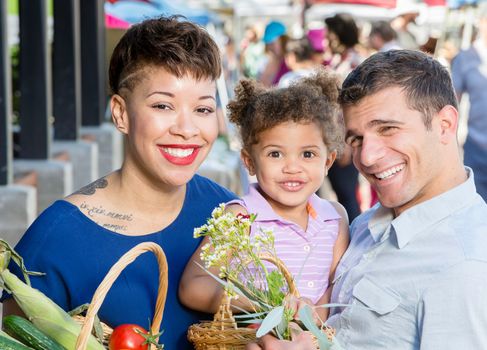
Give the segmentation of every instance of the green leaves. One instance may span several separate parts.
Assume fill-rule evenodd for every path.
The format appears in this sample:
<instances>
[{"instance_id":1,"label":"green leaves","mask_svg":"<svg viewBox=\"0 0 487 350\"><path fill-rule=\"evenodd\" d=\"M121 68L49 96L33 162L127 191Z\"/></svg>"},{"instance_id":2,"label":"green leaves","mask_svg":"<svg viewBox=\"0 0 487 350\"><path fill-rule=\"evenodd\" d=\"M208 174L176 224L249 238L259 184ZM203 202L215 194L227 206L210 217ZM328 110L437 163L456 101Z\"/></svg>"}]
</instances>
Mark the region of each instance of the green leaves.
<instances>
[{"instance_id":1,"label":"green leaves","mask_svg":"<svg viewBox=\"0 0 487 350\"><path fill-rule=\"evenodd\" d=\"M263 321L256 334L257 337L261 337L269 332L276 327L282 322L284 315L284 306L278 306L271 310L267 315Z\"/></svg>"},{"instance_id":2,"label":"green leaves","mask_svg":"<svg viewBox=\"0 0 487 350\"><path fill-rule=\"evenodd\" d=\"M285 281L282 275L278 270L274 270L269 273L266 277L268 290L269 304L274 305L281 305L283 301L285 296L283 292Z\"/></svg>"},{"instance_id":3,"label":"green leaves","mask_svg":"<svg viewBox=\"0 0 487 350\"><path fill-rule=\"evenodd\" d=\"M0 238L0 273L7 269L11 259L19 266L22 272L27 285L30 285L29 275L38 276L44 275L44 273L29 271L25 267L23 259L6 241Z\"/></svg>"}]
</instances>

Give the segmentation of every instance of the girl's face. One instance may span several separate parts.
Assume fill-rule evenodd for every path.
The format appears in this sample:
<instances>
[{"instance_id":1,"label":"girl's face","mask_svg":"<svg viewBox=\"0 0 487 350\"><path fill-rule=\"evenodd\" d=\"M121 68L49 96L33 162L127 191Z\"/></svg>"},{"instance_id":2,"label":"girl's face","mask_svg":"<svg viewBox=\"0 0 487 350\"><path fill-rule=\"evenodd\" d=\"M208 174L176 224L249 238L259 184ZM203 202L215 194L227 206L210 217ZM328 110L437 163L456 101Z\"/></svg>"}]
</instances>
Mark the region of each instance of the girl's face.
<instances>
[{"instance_id":1,"label":"girl's face","mask_svg":"<svg viewBox=\"0 0 487 350\"><path fill-rule=\"evenodd\" d=\"M124 162L124 168L128 168L130 172L153 183L161 185L178 186L186 184L193 176L209 152L212 145L218 134L218 127L216 114L215 83L211 80L195 80L190 74L179 78L159 67L150 67L139 73L143 76L132 90L125 93L123 98L117 94L113 96L111 102L112 115L117 128L127 136L126 155Z\"/></svg>"},{"instance_id":2,"label":"girl's face","mask_svg":"<svg viewBox=\"0 0 487 350\"><path fill-rule=\"evenodd\" d=\"M323 140L321 129L316 123L307 123L285 122L262 132L258 136L258 143L252 146L250 152L242 151L242 158L251 175L256 175L262 193L277 214L286 217L285 213L291 210L306 208L309 197L319 189L329 169L335 160L336 152L329 152Z\"/></svg>"}]
</instances>

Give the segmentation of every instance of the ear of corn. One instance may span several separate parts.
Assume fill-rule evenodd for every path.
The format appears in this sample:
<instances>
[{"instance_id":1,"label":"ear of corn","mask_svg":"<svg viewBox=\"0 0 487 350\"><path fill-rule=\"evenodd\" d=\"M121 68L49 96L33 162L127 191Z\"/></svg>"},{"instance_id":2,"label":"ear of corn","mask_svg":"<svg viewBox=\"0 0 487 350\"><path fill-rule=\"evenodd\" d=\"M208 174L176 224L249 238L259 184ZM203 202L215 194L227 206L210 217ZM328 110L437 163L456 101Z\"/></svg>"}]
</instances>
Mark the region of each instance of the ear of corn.
<instances>
[{"instance_id":1,"label":"ear of corn","mask_svg":"<svg viewBox=\"0 0 487 350\"><path fill-rule=\"evenodd\" d=\"M0 240L0 280L3 288L12 294L14 299L27 317L35 326L45 333L53 338L69 350L74 349L81 327L71 316L40 291L23 282L16 276L10 272L7 268L10 256L14 256L13 251L6 242ZM104 350L104 347L91 335L86 350ZM25 274L30 273L26 270L22 263L20 266Z\"/></svg>"},{"instance_id":2,"label":"ear of corn","mask_svg":"<svg viewBox=\"0 0 487 350\"><path fill-rule=\"evenodd\" d=\"M48 315L53 322L62 324L71 320L70 316L60 307L38 290L31 287L26 284L8 270L4 270L0 275L7 289L11 292L13 297L26 316L30 319L36 317Z\"/></svg>"},{"instance_id":3,"label":"ear of corn","mask_svg":"<svg viewBox=\"0 0 487 350\"><path fill-rule=\"evenodd\" d=\"M74 350L75 348L76 342L81 329L81 326L76 323L74 327L58 324L53 322L48 318L49 316L39 317L32 318L31 322L42 331L47 334L48 334L53 338L60 344L69 350ZM90 336L86 349L89 350L106 350L93 336Z\"/></svg>"}]
</instances>

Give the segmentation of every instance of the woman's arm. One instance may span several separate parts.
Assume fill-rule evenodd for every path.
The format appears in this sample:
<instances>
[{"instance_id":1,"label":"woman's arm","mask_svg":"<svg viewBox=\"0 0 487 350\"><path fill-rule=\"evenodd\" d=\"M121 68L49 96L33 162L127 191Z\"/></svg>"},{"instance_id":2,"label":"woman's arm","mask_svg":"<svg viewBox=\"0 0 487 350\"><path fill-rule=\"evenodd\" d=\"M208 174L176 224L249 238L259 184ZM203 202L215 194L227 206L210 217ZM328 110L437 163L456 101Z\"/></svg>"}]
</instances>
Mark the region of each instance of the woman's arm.
<instances>
[{"instance_id":1,"label":"woman's arm","mask_svg":"<svg viewBox=\"0 0 487 350\"><path fill-rule=\"evenodd\" d=\"M329 289L331 289L333 280L335 276L335 272L339 262L348 247L350 241L348 216L346 211L342 205L336 202L329 202L334 206L337 211L342 217L339 224L339 230L337 238L333 250L333 257L332 262L330 267L329 280Z\"/></svg>"},{"instance_id":2,"label":"woman's arm","mask_svg":"<svg viewBox=\"0 0 487 350\"><path fill-rule=\"evenodd\" d=\"M329 202L334 206L337 211L342 217L339 224L339 230L338 234L333 250L333 257L332 262L330 267L328 288L323 295L315 305L321 305L330 303L333 285L334 278L336 269L341 258L345 252L348 247L350 239L349 233L349 229L348 216L346 211L342 205L336 202ZM325 321L329 315L329 308L318 307L320 308L316 308L316 312L321 320Z\"/></svg>"},{"instance_id":3,"label":"woman's arm","mask_svg":"<svg viewBox=\"0 0 487 350\"><path fill-rule=\"evenodd\" d=\"M330 303L332 289L330 284L325 292L315 304L315 309L314 309L319 319L319 325L322 322L326 321L329 315L329 308L327 307L322 307L320 306L326 304Z\"/></svg>"}]
</instances>

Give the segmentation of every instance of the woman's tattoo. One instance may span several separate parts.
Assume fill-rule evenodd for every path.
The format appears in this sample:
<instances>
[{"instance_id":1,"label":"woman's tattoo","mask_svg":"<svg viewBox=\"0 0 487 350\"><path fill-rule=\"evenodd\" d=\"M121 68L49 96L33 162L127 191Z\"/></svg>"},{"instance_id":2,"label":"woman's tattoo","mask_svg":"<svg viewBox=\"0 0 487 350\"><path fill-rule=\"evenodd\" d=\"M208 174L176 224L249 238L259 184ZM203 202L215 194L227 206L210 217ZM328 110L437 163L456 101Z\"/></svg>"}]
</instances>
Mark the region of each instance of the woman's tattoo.
<instances>
[{"instance_id":1,"label":"woman's tattoo","mask_svg":"<svg viewBox=\"0 0 487 350\"><path fill-rule=\"evenodd\" d=\"M86 212L89 217L102 216L113 219L130 222L133 221L133 215L131 214L127 214L117 213L106 209L101 206L90 205L85 202L81 203L80 208L81 209L85 212Z\"/></svg>"},{"instance_id":2,"label":"woman's tattoo","mask_svg":"<svg viewBox=\"0 0 487 350\"><path fill-rule=\"evenodd\" d=\"M102 188L106 188L108 184L108 182L105 178L101 178L88 185L83 187L79 190L73 193L73 194L92 195L94 194L96 190Z\"/></svg>"},{"instance_id":3,"label":"woman's tattoo","mask_svg":"<svg viewBox=\"0 0 487 350\"><path fill-rule=\"evenodd\" d=\"M133 221L133 214L125 214L119 213L105 209L102 205L97 206L91 205L84 202L80 204L80 209L89 217L93 220L99 225L107 229L117 232L127 231L128 229L127 224ZM105 218L111 221L115 220L119 221L118 223L108 222L104 222Z\"/></svg>"}]
</instances>

